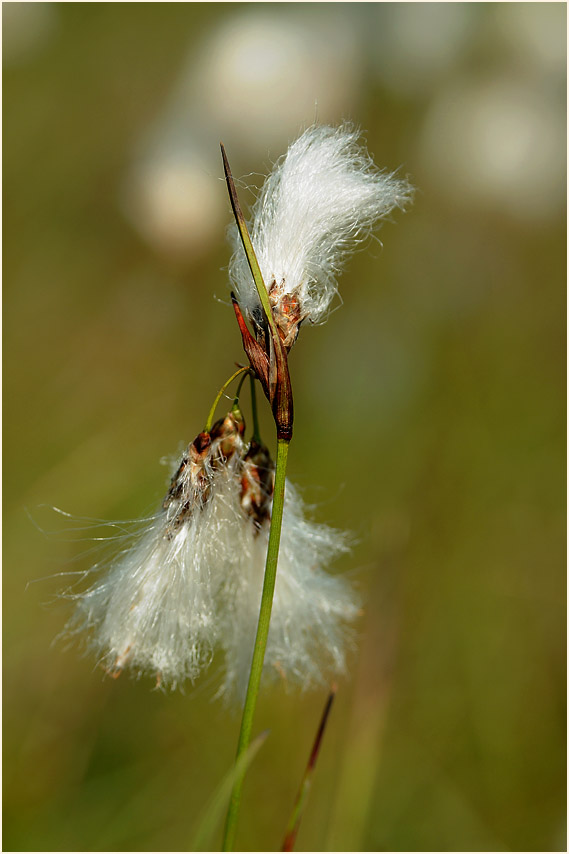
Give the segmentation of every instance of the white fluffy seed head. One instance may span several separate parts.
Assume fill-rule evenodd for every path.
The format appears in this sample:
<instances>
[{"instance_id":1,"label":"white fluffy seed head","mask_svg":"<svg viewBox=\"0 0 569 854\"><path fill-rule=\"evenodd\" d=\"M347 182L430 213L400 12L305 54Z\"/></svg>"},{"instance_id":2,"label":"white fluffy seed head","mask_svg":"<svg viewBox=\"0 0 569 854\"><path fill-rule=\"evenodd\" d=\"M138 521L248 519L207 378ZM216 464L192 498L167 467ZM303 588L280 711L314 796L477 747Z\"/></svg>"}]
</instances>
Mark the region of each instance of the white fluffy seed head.
<instances>
[{"instance_id":1,"label":"white fluffy seed head","mask_svg":"<svg viewBox=\"0 0 569 854\"><path fill-rule=\"evenodd\" d=\"M104 575L82 594L67 594L76 601L76 612L67 627L67 634L87 636L87 646L96 652L103 667L114 677L127 668L136 675L151 674L161 686L174 688L195 680L210 663L216 650L224 653L224 675L220 693L228 702L245 696L260 606L272 506L274 466L267 449L253 441L248 446L242 439L244 423L232 413L192 441L179 463L161 508L130 547L123 549ZM354 634L350 626L360 611L358 597L344 579L327 574L325 567L348 548L345 534L308 520L299 492L287 481L275 594L264 669L265 677L282 678L286 684L304 689L324 684L346 671L346 655Z\"/></svg>"},{"instance_id":2,"label":"white fluffy seed head","mask_svg":"<svg viewBox=\"0 0 569 854\"><path fill-rule=\"evenodd\" d=\"M324 525L309 521L299 492L287 480L277 575L263 675L264 679L283 680L286 685L304 690L328 684L333 677L345 674L347 652L353 644L353 630L350 626L361 611L359 598L345 578L328 574L325 569L335 558L349 550L346 534ZM235 699L243 700L246 691L260 605L270 523L267 517L259 531L251 519L240 529L239 544L222 590L224 631L220 641L225 653L225 676L219 693L228 701Z\"/></svg>"},{"instance_id":3,"label":"white fluffy seed head","mask_svg":"<svg viewBox=\"0 0 569 854\"><path fill-rule=\"evenodd\" d=\"M317 323L325 317L337 288L336 279L349 253L369 235L378 221L385 218L396 208L404 209L412 198L412 188L408 182L376 167L365 149L358 143L359 133L351 124L344 124L338 127L314 126L305 131L291 146L269 175L253 208L253 217L249 227L252 241L277 320L280 313L291 316L297 327L304 319ZM236 227L231 227L230 236L234 251L229 267L229 274L239 302L251 319L259 316L260 304Z\"/></svg>"}]
</instances>

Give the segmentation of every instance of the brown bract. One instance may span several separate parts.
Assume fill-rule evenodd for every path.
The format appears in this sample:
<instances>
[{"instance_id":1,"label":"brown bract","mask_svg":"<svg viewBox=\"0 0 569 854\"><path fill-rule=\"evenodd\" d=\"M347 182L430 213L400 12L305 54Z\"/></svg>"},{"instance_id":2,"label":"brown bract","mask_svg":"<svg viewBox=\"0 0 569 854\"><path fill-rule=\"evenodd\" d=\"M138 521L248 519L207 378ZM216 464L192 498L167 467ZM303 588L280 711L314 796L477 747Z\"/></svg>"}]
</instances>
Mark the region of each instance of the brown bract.
<instances>
[{"instance_id":1,"label":"brown bract","mask_svg":"<svg viewBox=\"0 0 569 854\"><path fill-rule=\"evenodd\" d=\"M292 391L287 358L287 351L279 333L272 330L276 327L269 326L267 333L260 332L257 339L252 336L248 328L235 295L232 292L232 303L240 330L244 349L252 368L260 382L264 392L271 405L279 439L290 441L292 436L293 416L293 406Z\"/></svg>"},{"instance_id":2,"label":"brown bract","mask_svg":"<svg viewBox=\"0 0 569 854\"><path fill-rule=\"evenodd\" d=\"M269 301L280 337L288 354L296 340L300 326L307 314L302 314L300 301L297 294L286 292L284 280L279 286L274 278L268 290Z\"/></svg>"},{"instance_id":3,"label":"brown bract","mask_svg":"<svg viewBox=\"0 0 569 854\"><path fill-rule=\"evenodd\" d=\"M195 510L203 507L210 497L212 472L222 464L226 463L240 447L240 443L245 427L243 419L239 413L231 412L214 424L210 432L201 432L189 446L176 472L172 478L169 490L163 502L163 509L175 513L165 535L170 539Z\"/></svg>"},{"instance_id":4,"label":"brown bract","mask_svg":"<svg viewBox=\"0 0 569 854\"><path fill-rule=\"evenodd\" d=\"M241 484L241 505L243 510L253 521L257 533L265 522L270 521L272 501L274 486L274 463L267 448L253 439L242 463Z\"/></svg>"}]
</instances>

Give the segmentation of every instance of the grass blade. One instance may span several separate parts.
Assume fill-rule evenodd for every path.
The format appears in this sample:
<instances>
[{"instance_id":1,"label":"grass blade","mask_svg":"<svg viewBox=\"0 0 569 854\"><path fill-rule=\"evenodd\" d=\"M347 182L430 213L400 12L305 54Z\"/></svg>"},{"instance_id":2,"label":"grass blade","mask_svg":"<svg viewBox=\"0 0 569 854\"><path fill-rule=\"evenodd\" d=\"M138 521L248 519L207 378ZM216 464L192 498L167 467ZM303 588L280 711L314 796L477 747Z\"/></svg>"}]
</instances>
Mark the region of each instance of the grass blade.
<instances>
[{"instance_id":1,"label":"grass blade","mask_svg":"<svg viewBox=\"0 0 569 854\"><path fill-rule=\"evenodd\" d=\"M285 834L282 851L293 851L301 820L311 785L315 767L324 733L337 689L337 685L333 685L329 694L322 716L316 736L309 759Z\"/></svg>"},{"instance_id":2,"label":"grass blade","mask_svg":"<svg viewBox=\"0 0 569 854\"><path fill-rule=\"evenodd\" d=\"M193 840L190 851L212 851L211 847L206 847L217 827L220 826L236 780L244 774L269 734L268 730L263 732L252 741L247 750L242 753L220 784L210 800Z\"/></svg>"},{"instance_id":3,"label":"grass blade","mask_svg":"<svg viewBox=\"0 0 569 854\"><path fill-rule=\"evenodd\" d=\"M260 300L268 323L274 335L278 334L271 310L267 291L248 231L244 216L240 205L224 145L220 144L225 176L232 208L244 249Z\"/></svg>"}]
</instances>

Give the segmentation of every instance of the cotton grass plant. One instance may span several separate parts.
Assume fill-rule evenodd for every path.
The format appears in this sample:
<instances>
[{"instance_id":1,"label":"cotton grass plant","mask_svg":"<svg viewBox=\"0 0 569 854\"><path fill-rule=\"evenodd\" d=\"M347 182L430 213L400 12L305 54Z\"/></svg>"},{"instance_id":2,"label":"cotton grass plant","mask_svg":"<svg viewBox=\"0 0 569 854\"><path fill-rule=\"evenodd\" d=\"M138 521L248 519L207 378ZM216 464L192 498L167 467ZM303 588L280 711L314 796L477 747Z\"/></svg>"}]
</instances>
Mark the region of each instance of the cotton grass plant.
<instances>
[{"instance_id":1,"label":"cotton grass plant","mask_svg":"<svg viewBox=\"0 0 569 854\"><path fill-rule=\"evenodd\" d=\"M337 279L349 254L368 238L379 221L410 202L412 191L406 180L376 168L351 124L337 127L312 126L294 142L266 180L246 225L223 146L223 164L235 222L229 233L234 252L229 265L233 305L249 367L240 367L222 387L199 435L186 448L173 473L169 489L158 511L144 525L134 543L117 555L104 574L85 592L73 595L77 605L66 631L84 636L108 673L116 677L126 669L138 676L149 673L164 689L194 682L220 651L223 661L223 679L218 693L226 702L244 705L223 846L225 851L234 848L241 792L261 680L279 679L300 690L328 686L346 671L346 655L354 641L354 625L362 604L347 580L326 572L332 561L350 548L345 533L311 521L297 489L286 478L288 451L293 432L293 396L287 360L301 328L325 321L337 289ZM259 384L272 409L277 439L275 461L260 435L255 388ZM253 431L249 436L241 404L245 378L250 377ZM232 409L216 421L215 411L224 391L239 379ZM293 845L302 806L298 807L287 833L287 851ZM313 756L315 760L331 702L329 698ZM304 799L313 763L298 796Z\"/></svg>"}]
</instances>

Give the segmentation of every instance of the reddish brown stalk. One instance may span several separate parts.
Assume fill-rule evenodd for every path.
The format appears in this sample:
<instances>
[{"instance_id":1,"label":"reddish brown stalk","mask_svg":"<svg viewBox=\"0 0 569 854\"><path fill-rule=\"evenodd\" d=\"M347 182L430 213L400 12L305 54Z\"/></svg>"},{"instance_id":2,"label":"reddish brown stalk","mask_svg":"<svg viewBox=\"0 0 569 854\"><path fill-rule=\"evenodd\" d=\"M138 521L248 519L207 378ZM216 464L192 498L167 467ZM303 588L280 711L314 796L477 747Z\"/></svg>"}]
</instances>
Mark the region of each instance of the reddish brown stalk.
<instances>
[{"instance_id":1,"label":"reddish brown stalk","mask_svg":"<svg viewBox=\"0 0 569 854\"><path fill-rule=\"evenodd\" d=\"M308 762L287 828L281 851L293 851L306 801L312 781L314 770L319 753L323 737L337 688L335 683L331 688L321 719L315 739Z\"/></svg>"}]
</instances>

